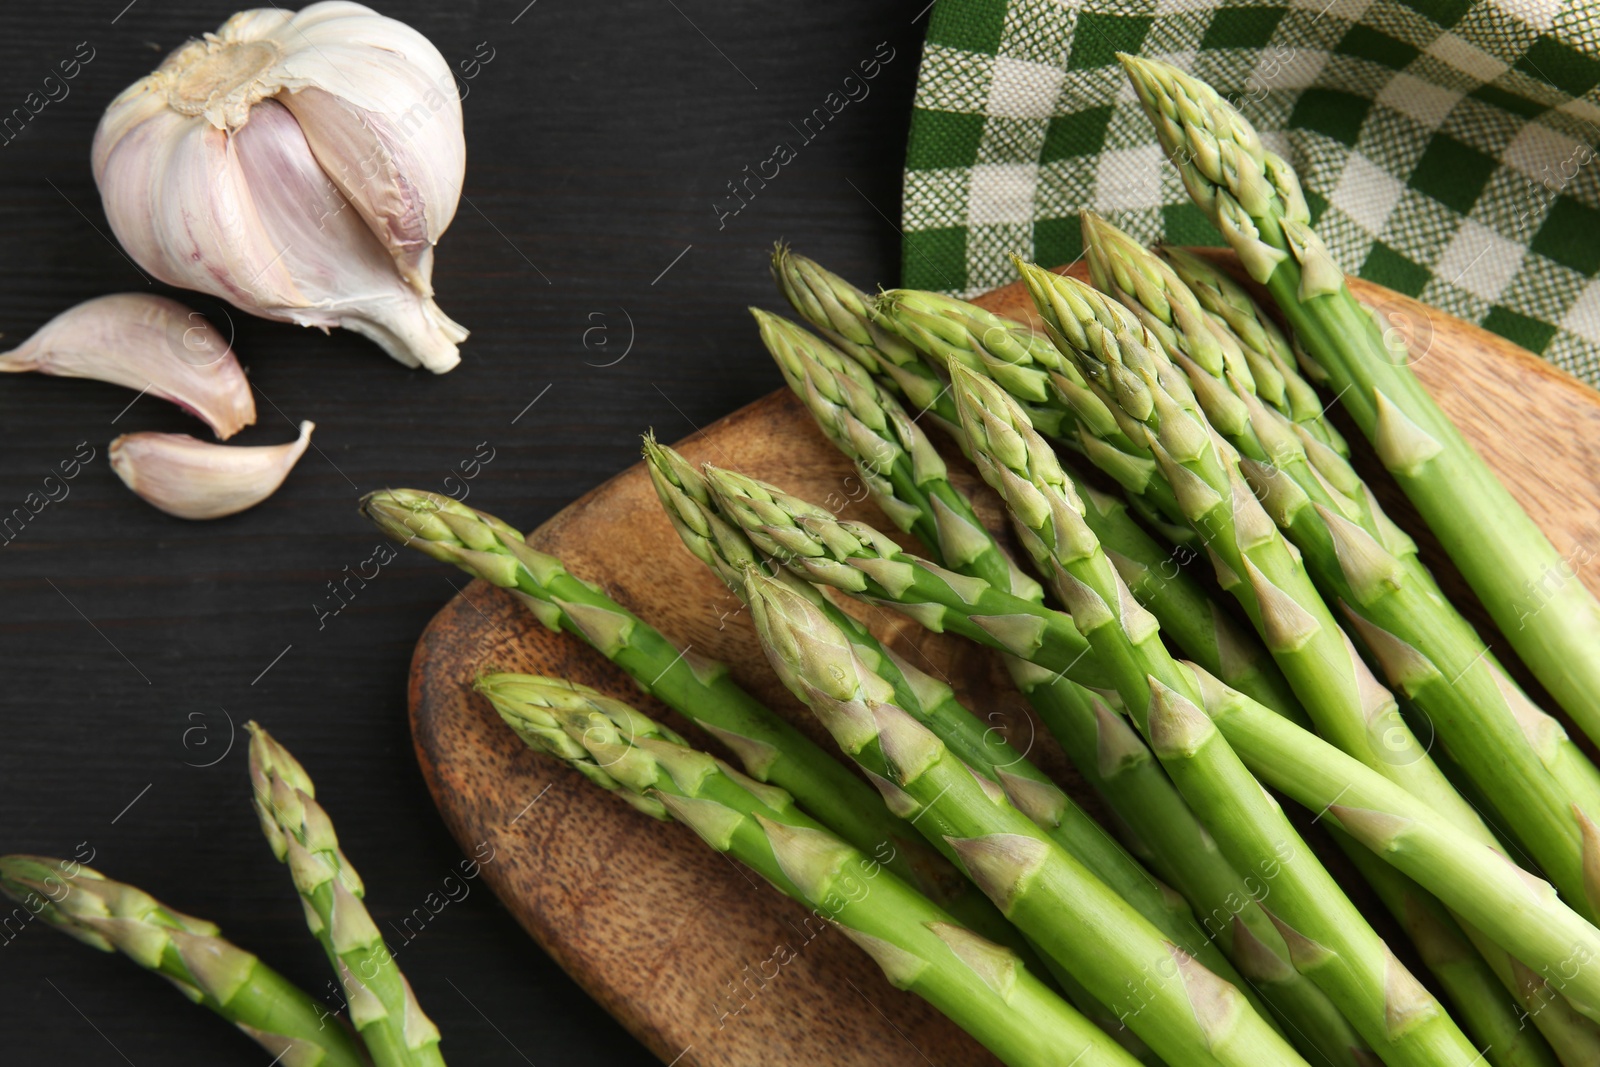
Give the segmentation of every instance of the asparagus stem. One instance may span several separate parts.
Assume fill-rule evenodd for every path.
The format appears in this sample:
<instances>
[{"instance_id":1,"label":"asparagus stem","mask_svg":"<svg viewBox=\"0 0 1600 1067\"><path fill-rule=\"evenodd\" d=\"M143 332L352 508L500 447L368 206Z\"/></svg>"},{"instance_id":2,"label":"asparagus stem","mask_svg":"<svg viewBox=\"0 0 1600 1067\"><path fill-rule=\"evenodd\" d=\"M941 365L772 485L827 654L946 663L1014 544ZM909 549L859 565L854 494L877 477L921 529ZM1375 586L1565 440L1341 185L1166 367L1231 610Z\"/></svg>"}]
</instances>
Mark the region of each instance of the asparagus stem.
<instances>
[{"instance_id":1,"label":"asparagus stem","mask_svg":"<svg viewBox=\"0 0 1600 1067\"><path fill-rule=\"evenodd\" d=\"M1262 781L1339 825L1347 833L1438 897L1444 904L1548 982L1589 1019L1600 1019L1600 933L1560 900L1549 883L1516 866L1501 853L1460 830L1455 823L1392 782L1332 746L1199 672L1206 712L1243 761Z\"/></svg>"},{"instance_id":2,"label":"asparagus stem","mask_svg":"<svg viewBox=\"0 0 1600 1067\"><path fill-rule=\"evenodd\" d=\"M1423 388L1402 351L1390 347L1381 328L1351 294L1340 271L1312 229L1305 199L1289 164L1265 150L1249 121L1210 87L1164 63L1125 56L1121 59L1166 151L1178 167L1193 200L1212 218L1254 279L1266 285L1321 373L1435 534L1522 659L1592 740L1600 737L1600 606L1577 576L1571 560L1558 552Z\"/></svg>"},{"instance_id":3,"label":"asparagus stem","mask_svg":"<svg viewBox=\"0 0 1600 1067\"><path fill-rule=\"evenodd\" d=\"M1189 385L1213 427L1242 455L1241 470L1286 535L1300 551L1308 572L1342 609L1390 681L1432 725L1444 746L1570 903L1591 920L1596 915L1586 893L1583 811L1600 812L1600 794L1588 788L1576 794L1551 771L1560 760L1584 760L1555 720L1539 711L1503 680L1477 633L1440 594L1406 538L1393 551L1383 542L1390 527L1373 508L1369 488L1346 462L1311 440L1310 450L1282 416L1257 402L1249 383L1234 375L1213 376L1190 352L1180 331L1161 332L1163 310L1177 322L1198 305L1175 274L1138 243L1100 219L1085 214L1091 269L1098 287L1122 300L1163 342L1168 354L1184 368Z\"/></svg>"},{"instance_id":4,"label":"asparagus stem","mask_svg":"<svg viewBox=\"0 0 1600 1067\"><path fill-rule=\"evenodd\" d=\"M737 859L852 940L879 964L891 983L924 998L1013 1067L1044 1067L1064 1062L1111 1067L1131 1067L1136 1062L1109 1037L1055 996L1012 952L969 931L882 866L804 814L783 790L752 781L723 763L687 746L683 739L627 705L575 683L527 675L490 674L476 684L511 728L530 746L566 761L595 783L613 791L653 816L684 822L712 848Z\"/></svg>"},{"instance_id":5,"label":"asparagus stem","mask_svg":"<svg viewBox=\"0 0 1600 1067\"><path fill-rule=\"evenodd\" d=\"M1441 1006L1401 966L1196 706L1201 697L1197 681L1167 653L1154 618L1138 606L1082 518L1086 505L1074 495L1047 442L1033 430L1020 406L992 380L961 368L952 375L953 392L981 474L1003 496L1018 534L1067 605L1102 663L1114 672L1121 701L1184 797L1236 869L1271 884L1271 914L1286 944L1293 967L1320 987L1379 1056L1392 1065L1471 1064L1478 1056Z\"/></svg>"},{"instance_id":6,"label":"asparagus stem","mask_svg":"<svg viewBox=\"0 0 1600 1067\"><path fill-rule=\"evenodd\" d=\"M868 665L848 636L807 597L752 566L745 570L744 590L764 649L780 677L866 770L893 783L918 815L918 824L932 823L957 849L972 877L1019 928L1074 975L1099 1000L1118 1013L1138 1036L1173 1067L1208 1064L1303 1064L1302 1060L1234 987L1193 960L1061 848L986 781L953 756L940 739L893 702L894 686Z\"/></svg>"},{"instance_id":7,"label":"asparagus stem","mask_svg":"<svg viewBox=\"0 0 1600 1067\"><path fill-rule=\"evenodd\" d=\"M216 925L173 910L134 886L115 881L78 862L25 855L0 856L0 890L46 922L83 943L106 952L119 951L141 967L167 978L190 1000L203 1005L239 1028L279 1062L296 1067L363 1067L368 1062L352 1037L307 994L253 955L222 938Z\"/></svg>"},{"instance_id":8,"label":"asparagus stem","mask_svg":"<svg viewBox=\"0 0 1600 1067\"><path fill-rule=\"evenodd\" d=\"M721 664L712 663L680 648L592 584L572 575L557 558L528 547L522 534L501 520L444 496L413 490L387 490L365 496L361 509L389 536L512 592L549 628L573 633L630 674L645 690L725 744L753 778L783 787L841 836L869 855L894 856L886 861L897 875L972 921L966 910L975 904L989 910L948 865L922 843L915 831L889 812L874 791L820 747L737 685Z\"/></svg>"},{"instance_id":9,"label":"asparagus stem","mask_svg":"<svg viewBox=\"0 0 1600 1067\"><path fill-rule=\"evenodd\" d=\"M339 980L352 1022L377 1067L443 1067L437 1028L424 1013L362 901L365 886L342 852L330 818L315 798L315 786L300 764L257 723L246 724L251 736L249 755L254 805L264 834L278 859L288 865L305 909L309 929L323 946Z\"/></svg>"},{"instance_id":10,"label":"asparagus stem","mask_svg":"<svg viewBox=\"0 0 1600 1067\"><path fill-rule=\"evenodd\" d=\"M1422 798L1488 842L1495 840L1474 808L1459 796L1399 715L1396 701L1371 673L1322 600L1297 551L1287 543L1244 480L1237 452L1213 431L1180 369L1165 355L1159 342L1129 310L1083 284L1027 264L1019 266L1057 345L1077 358L1098 395L1144 434L1167 482L1181 501L1181 513L1217 558L1219 578L1245 609L1321 735ZM1207 369L1219 375L1225 369L1219 364Z\"/></svg>"}]
</instances>

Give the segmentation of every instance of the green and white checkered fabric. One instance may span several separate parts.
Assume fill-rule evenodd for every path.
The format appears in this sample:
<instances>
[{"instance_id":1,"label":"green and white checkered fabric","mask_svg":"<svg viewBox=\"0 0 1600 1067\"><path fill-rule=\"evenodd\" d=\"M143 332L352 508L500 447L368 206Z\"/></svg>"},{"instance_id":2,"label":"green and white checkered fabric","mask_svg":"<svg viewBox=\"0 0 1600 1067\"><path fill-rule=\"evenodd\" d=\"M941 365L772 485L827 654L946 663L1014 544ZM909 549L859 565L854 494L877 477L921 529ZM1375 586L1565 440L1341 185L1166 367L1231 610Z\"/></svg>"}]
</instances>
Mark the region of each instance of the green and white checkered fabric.
<instances>
[{"instance_id":1,"label":"green and white checkered fabric","mask_svg":"<svg viewBox=\"0 0 1600 1067\"><path fill-rule=\"evenodd\" d=\"M1113 56L1118 50L1160 58L1207 80L1231 98L1301 175L1320 234L1345 269L1494 330L1592 383L1600 383L1600 4L1595 0L1309 0L1220 4L1206 0L938 0L931 17L912 120L904 185L904 284L968 295L1015 279L1006 253L1017 251L1049 264L1071 262L1081 251L1077 210L1090 207L1142 239L1209 245L1223 242L1184 194Z\"/></svg>"}]
</instances>

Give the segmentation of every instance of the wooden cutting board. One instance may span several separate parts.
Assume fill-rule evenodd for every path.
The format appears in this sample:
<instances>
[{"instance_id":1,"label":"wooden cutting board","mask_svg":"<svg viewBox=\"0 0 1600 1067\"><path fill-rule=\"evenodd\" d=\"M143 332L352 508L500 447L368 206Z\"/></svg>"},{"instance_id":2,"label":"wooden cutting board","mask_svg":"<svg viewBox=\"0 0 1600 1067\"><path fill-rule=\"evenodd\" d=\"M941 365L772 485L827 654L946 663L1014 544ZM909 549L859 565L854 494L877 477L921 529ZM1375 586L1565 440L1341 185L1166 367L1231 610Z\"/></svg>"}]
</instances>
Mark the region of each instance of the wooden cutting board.
<instances>
[{"instance_id":1,"label":"wooden cutting board","mask_svg":"<svg viewBox=\"0 0 1600 1067\"><path fill-rule=\"evenodd\" d=\"M420 765L445 821L467 855L494 854L483 875L517 920L585 989L665 1063L681 1065L973 1065L994 1063L988 1053L916 998L891 988L865 956L834 931L809 937L805 911L679 827L649 820L556 763L526 749L469 686L486 669L563 675L629 700L692 736L681 718L643 696L622 672L575 639L550 633L505 593L475 580L437 614L416 646L410 680L411 724ZM1597 538L1600 498L1590 473L1600 469L1600 395L1494 335L1373 285L1353 281L1358 296L1380 307L1408 335L1419 376L1564 553ZM819 740L827 739L771 674L737 600L678 543L641 466L634 466L568 506L528 538L678 642L729 665L738 681ZM688 457L740 470L883 528L889 526L864 497L852 468L819 433L802 407L785 391L768 396L693 435L678 446ZM950 636L932 635L886 610L861 609L875 631L925 668L951 683L978 714L990 717L1093 811L1097 806L1008 686L991 654ZM1002 314L1031 319L1031 306L1019 283L977 301ZM952 464L956 480L974 492L991 528L1002 529L997 503L965 465ZM1379 470L1364 469L1403 525L1429 543ZM515 500L484 502L515 524ZM752 332L749 359L767 359ZM1440 575L1453 594L1464 593L1454 575Z\"/></svg>"}]
</instances>

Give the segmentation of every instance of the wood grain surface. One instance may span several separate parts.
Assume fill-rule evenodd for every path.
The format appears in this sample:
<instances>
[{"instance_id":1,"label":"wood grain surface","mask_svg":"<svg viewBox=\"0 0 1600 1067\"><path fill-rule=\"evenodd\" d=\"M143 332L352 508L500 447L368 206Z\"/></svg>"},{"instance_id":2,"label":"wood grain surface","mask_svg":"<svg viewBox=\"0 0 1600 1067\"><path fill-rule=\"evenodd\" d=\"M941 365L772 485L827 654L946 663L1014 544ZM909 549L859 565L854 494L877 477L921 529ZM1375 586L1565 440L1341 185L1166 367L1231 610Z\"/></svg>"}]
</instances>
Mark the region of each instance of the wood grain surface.
<instances>
[{"instance_id":1,"label":"wood grain surface","mask_svg":"<svg viewBox=\"0 0 1600 1067\"><path fill-rule=\"evenodd\" d=\"M580 984L665 1062L681 1064L973 1064L993 1062L986 1052L912 996L892 989L856 949L832 931L808 939L804 910L701 844L685 827L657 824L596 789L575 773L527 750L469 688L483 669L510 669L564 675L630 700L692 735L682 719L640 694L625 675L583 644L545 630L507 594L476 581L437 614L416 646L410 688L413 735L424 776L453 834L469 854L486 842L496 853L484 876L517 919ZM1495 336L1373 285L1351 284L1408 335L1419 375L1561 549L1568 550L1595 532L1594 442L1600 440L1597 394ZM679 544L640 466L591 490L528 538L680 643L729 664L741 683L819 740L823 733L773 677L736 599ZM689 458L742 470L852 517L885 527L848 464L820 435L801 406L783 391L739 410L679 444ZM990 717L1093 811L1097 806L1006 684L992 654L949 636L932 635L889 611L851 606L897 649L952 684L976 713ZM1032 314L1021 286L1009 286L979 301L1018 318ZM1401 523L1421 534L1403 502L1368 470ZM976 494L986 521L999 530L998 504L986 490ZM969 468L956 464L953 475L971 491L981 489ZM1451 592L1465 595L1447 567L1440 577Z\"/></svg>"}]
</instances>

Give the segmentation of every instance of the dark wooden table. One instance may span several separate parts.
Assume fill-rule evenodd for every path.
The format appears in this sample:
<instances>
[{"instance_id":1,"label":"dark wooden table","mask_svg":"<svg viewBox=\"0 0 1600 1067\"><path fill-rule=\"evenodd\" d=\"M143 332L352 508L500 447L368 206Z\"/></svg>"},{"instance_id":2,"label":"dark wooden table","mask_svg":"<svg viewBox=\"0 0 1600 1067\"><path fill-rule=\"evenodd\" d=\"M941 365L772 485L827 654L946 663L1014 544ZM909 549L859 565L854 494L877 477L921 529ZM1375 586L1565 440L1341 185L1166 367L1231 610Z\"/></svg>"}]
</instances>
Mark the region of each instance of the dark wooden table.
<instances>
[{"instance_id":1,"label":"dark wooden table","mask_svg":"<svg viewBox=\"0 0 1600 1067\"><path fill-rule=\"evenodd\" d=\"M406 666L417 632L464 579L422 558L402 554L334 615L329 586L370 557L379 537L354 510L360 492L396 485L449 490L528 528L635 459L643 430L674 440L781 384L755 337L745 305L778 306L765 270L768 247L780 237L869 285L896 279L900 164L925 14L920 3L490 0L432 4L401 0L381 6L429 36L463 77L469 162L464 201L437 254L439 303L473 331L457 371L440 378L402 368L364 340L248 318L206 297L174 295L236 330L235 346L257 390L260 419L237 443L288 441L298 419L316 420L315 446L278 494L253 512L199 525L163 516L124 490L105 460L112 437L133 430L205 431L165 403L102 384L31 376L0 377L0 514L10 513L81 447L95 459L0 548L0 850L90 855L96 867L205 918L319 995L329 995L326 964L307 932L286 871L271 858L249 806L242 723L258 718L306 763L369 890L369 903L457 1064L637 1063L648 1059L514 924L480 882L459 882L460 856L420 782L404 717ZM151 288L111 241L87 161L91 137L104 104L188 37L215 28L234 8L200 0L8 3L0 14L0 117L11 113L86 41L93 60L0 151L0 345L14 344L64 307L99 294ZM96 954L37 924L0 933L0 1061L99 1064L267 1063L256 1047L121 958ZM893 52L869 91L806 143L794 129L863 60ZM797 155L739 214L718 219L730 183L785 141Z\"/></svg>"}]
</instances>

